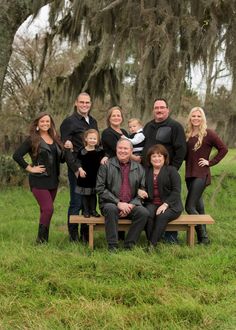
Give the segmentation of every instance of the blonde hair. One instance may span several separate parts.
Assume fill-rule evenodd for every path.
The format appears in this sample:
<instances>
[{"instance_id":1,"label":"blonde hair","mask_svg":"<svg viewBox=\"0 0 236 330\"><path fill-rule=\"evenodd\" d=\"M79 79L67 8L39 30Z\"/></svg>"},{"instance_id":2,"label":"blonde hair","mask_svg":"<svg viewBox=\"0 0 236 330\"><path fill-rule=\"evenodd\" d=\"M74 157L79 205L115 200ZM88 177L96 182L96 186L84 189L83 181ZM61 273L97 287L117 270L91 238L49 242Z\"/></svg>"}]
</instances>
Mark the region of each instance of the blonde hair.
<instances>
[{"instance_id":1,"label":"blonde hair","mask_svg":"<svg viewBox=\"0 0 236 330\"><path fill-rule=\"evenodd\" d=\"M142 123L140 119L136 118L132 118L128 120L128 124L130 124L132 122L137 121L137 122L141 127L142 125Z\"/></svg>"},{"instance_id":2,"label":"blonde hair","mask_svg":"<svg viewBox=\"0 0 236 330\"><path fill-rule=\"evenodd\" d=\"M200 112L202 117L202 121L199 127L198 137L196 144L195 144L193 149L194 151L198 150L201 146L203 141L203 139L207 134L207 127L206 118L204 110L200 107L196 107L192 108L189 114L187 119L186 130L186 140L187 142L192 135L193 131L193 127L191 121L192 114L197 111L199 111Z\"/></svg>"}]
</instances>

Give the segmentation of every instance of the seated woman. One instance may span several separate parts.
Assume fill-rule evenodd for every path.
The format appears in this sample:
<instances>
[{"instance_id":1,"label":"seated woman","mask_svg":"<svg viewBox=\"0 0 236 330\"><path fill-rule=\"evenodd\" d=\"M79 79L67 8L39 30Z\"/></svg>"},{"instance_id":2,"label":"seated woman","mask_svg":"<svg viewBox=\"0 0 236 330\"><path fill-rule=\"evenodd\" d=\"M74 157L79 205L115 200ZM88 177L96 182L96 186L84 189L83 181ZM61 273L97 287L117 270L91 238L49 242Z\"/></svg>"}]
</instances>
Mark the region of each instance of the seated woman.
<instances>
[{"instance_id":1,"label":"seated woman","mask_svg":"<svg viewBox=\"0 0 236 330\"><path fill-rule=\"evenodd\" d=\"M142 198L145 198L145 204L150 214L147 224L146 233L147 231L147 237L150 245L155 247L160 240L169 222L179 217L183 209L181 198L181 181L180 176L176 168L168 165L169 163L169 157L167 149L160 143L149 148L146 158L146 162L147 166L146 171L146 182L145 187L146 191L140 190L138 195Z\"/></svg>"}]
</instances>

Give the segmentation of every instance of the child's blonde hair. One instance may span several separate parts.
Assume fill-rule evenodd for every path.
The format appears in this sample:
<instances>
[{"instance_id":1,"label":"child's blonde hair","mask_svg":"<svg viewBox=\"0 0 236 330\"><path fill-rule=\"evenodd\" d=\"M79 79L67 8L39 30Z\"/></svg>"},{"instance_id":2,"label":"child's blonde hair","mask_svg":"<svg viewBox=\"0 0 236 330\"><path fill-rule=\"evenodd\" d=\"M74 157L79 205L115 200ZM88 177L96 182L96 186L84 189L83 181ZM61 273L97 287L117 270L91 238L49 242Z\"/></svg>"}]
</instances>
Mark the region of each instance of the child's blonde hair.
<instances>
[{"instance_id":1,"label":"child's blonde hair","mask_svg":"<svg viewBox=\"0 0 236 330\"><path fill-rule=\"evenodd\" d=\"M202 117L202 122L199 128L198 139L193 149L195 151L199 149L201 147L203 139L207 134L207 127L206 118L204 110L200 107L195 107L193 108L192 108L189 114L187 119L186 132L186 140L187 142L192 135L193 129L193 127L191 121L191 117L194 112L198 111L201 113Z\"/></svg>"},{"instance_id":2,"label":"child's blonde hair","mask_svg":"<svg viewBox=\"0 0 236 330\"><path fill-rule=\"evenodd\" d=\"M134 121L137 121L140 126L143 126L141 120L137 118L132 118L128 120L128 124L129 124Z\"/></svg>"}]
</instances>

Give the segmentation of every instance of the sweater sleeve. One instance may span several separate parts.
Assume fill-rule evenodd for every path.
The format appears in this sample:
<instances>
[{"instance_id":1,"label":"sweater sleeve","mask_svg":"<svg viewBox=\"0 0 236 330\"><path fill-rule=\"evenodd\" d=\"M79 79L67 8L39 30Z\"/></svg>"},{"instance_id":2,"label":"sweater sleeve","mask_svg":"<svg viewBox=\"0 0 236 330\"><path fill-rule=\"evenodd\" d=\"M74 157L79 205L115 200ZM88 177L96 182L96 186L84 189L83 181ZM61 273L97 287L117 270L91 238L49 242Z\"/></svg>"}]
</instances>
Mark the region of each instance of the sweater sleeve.
<instances>
[{"instance_id":1,"label":"sweater sleeve","mask_svg":"<svg viewBox=\"0 0 236 330\"><path fill-rule=\"evenodd\" d=\"M217 153L209 160L209 166L213 166L220 162L228 152L228 148L227 147L215 132L211 130L208 131L212 146L216 148L217 149Z\"/></svg>"},{"instance_id":2,"label":"sweater sleeve","mask_svg":"<svg viewBox=\"0 0 236 330\"><path fill-rule=\"evenodd\" d=\"M127 139L134 145L138 144L144 141L145 137L143 133L141 132L140 132L136 134L135 135L133 138L129 138L125 137Z\"/></svg>"}]
</instances>

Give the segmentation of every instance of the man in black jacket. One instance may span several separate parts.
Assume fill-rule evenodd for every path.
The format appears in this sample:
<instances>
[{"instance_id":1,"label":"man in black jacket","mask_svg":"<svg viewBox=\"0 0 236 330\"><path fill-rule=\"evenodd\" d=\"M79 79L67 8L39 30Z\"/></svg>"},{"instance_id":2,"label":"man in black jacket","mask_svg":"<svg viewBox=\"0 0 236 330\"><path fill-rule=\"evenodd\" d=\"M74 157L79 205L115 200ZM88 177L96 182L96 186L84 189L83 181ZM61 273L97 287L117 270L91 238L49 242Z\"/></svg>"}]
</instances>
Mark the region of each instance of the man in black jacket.
<instances>
[{"instance_id":1,"label":"man in black jacket","mask_svg":"<svg viewBox=\"0 0 236 330\"><path fill-rule=\"evenodd\" d=\"M98 173L97 180L96 190L98 194L100 207L102 212L105 217L105 228L108 247L109 251L115 251L118 246L118 231L117 224L119 218L129 218L132 220L132 224L125 239L124 246L127 249L131 249L136 243L142 230L143 230L146 224L149 214L148 210L143 206L138 195L138 189L143 189L145 184L145 176L143 166L131 159L133 148L132 144L129 140L122 138L117 142L116 151L116 157L111 158L105 165L101 165Z\"/></svg>"},{"instance_id":2,"label":"man in black jacket","mask_svg":"<svg viewBox=\"0 0 236 330\"><path fill-rule=\"evenodd\" d=\"M154 104L153 111L154 119L147 123L144 128L143 132L145 136L145 143L142 155L144 165L145 163L145 159L148 149L152 146L156 144L161 144L165 146L168 151L169 155L170 164L177 168L178 171L185 157L186 153L186 140L184 130L181 124L173 119L169 116L170 112L166 99L155 99ZM165 232L165 240L171 243L177 243L177 232Z\"/></svg>"},{"instance_id":3,"label":"man in black jacket","mask_svg":"<svg viewBox=\"0 0 236 330\"><path fill-rule=\"evenodd\" d=\"M87 130L92 128L98 130L97 122L89 113L92 105L90 96L88 93L82 92L78 96L75 102L75 110L73 114L65 119L62 123L60 128L62 141L65 142L68 140L72 142L73 146L73 161L68 168L68 177L70 188L70 202L68 210L68 228L69 232L70 240L74 242L79 240L78 233L78 224L69 224L69 215L78 215L81 209L81 195L75 192L77 181L75 173L77 173L79 165L76 156L78 151L83 145L83 133ZM82 240L87 242L88 236L88 230L87 225L81 225L81 229L80 231Z\"/></svg>"}]
</instances>

